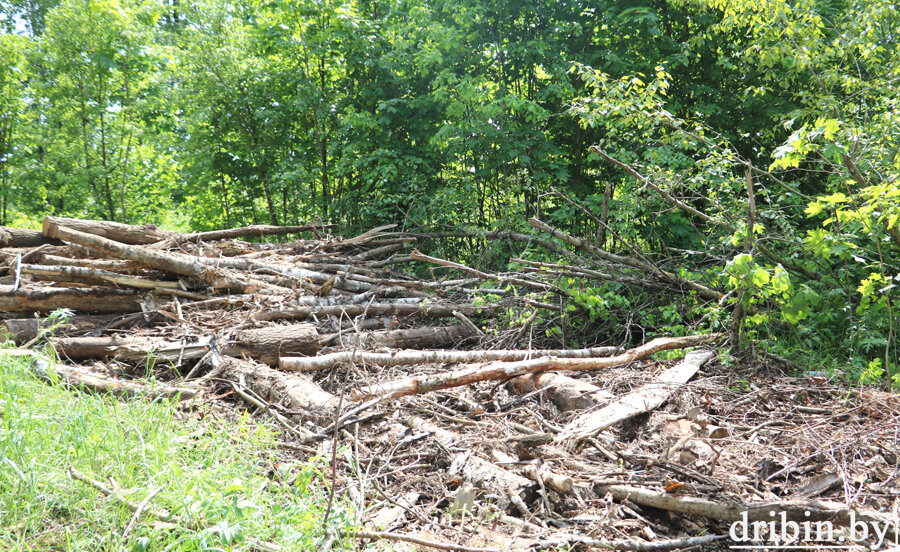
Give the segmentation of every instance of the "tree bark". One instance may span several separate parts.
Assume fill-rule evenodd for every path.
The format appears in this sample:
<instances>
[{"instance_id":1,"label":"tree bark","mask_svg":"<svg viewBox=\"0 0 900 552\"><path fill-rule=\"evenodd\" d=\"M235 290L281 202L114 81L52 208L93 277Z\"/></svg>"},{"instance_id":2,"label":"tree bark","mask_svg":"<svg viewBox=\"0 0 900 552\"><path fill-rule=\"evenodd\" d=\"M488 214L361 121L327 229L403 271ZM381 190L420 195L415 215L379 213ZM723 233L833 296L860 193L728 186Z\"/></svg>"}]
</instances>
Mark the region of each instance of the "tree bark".
<instances>
[{"instance_id":1,"label":"tree bark","mask_svg":"<svg viewBox=\"0 0 900 552\"><path fill-rule=\"evenodd\" d=\"M178 235L177 233L163 230L152 224L142 225L132 225L107 221L93 221L49 216L44 218L43 225L43 235L48 238L60 238L57 231L61 227L66 227L76 231L95 235L126 244L135 245L143 245L155 243L161 240Z\"/></svg>"},{"instance_id":2,"label":"tree bark","mask_svg":"<svg viewBox=\"0 0 900 552\"><path fill-rule=\"evenodd\" d=\"M329 369L333 366L350 362L372 364L385 367L392 366L428 364L438 363L451 364L466 362L509 361L523 360L530 357L547 356L578 358L586 358L614 354L618 349L614 347L600 347L589 349L563 350L488 350L466 351L451 350L401 351L390 353L381 353L353 351L345 351L313 357L282 357L279 361L279 369L295 371L313 371Z\"/></svg>"},{"instance_id":3,"label":"tree bark","mask_svg":"<svg viewBox=\"0 0 900 552\"><path fill-rule=\"evenodd\" d=\"M212 241L248 237L258 237L279 235L296 234L318 229L331 228L336 225L312 224L293 226L256 225L245 227L235 228L188 234L176 234L160 243L165 244L174 244L189 242Z\"/></svg>"},{"instance_id":4,"label":"tree bark","mask_svg":"<svg viewBox=\"0 0 900 552\"><path fill-rule=\"evenodd\" d=\"M59 225L54 231L55 235L67 242L85 246L115 258L137 262L164 271L194 278L215 287L226 288L242 292L255 287L268 287L271 285L260 282L243 282L230 275L221 273L217 274L215 270L211 270L200 258L158 251L138 246L125 244L95 235L77 231Z\"/></svg>"},{"instance_id":5,"label":"tree bark","mask_svg":"<svg viewBox=\"0 0 900 552\"><path fill-rule=\"evenodd\" d=\"M697 373L705 363L716 356L715 352L708 350L690 352L680 363L662 373L651 383L621 397L616 401L597 411L583 414L566 425L556 438L557 442L575 441L592 436L620 422L646 412L652 411L666 401L670 395Z\"/></svg>"},{"instance_id":6,"label":"tree bark","mask_svg":"<svg viewBox=\"0 0 900 552\"><path fill-rule=\"evenodd\" d=\"M153 280L135 276L129 276L105 270L74 266L48 266L28 264L23 264L19 267L20 273L31 275L33 279L58 282L77 282L94 285L117 285L136 288L149 289L183 289L178 281Z\"/></svg>"},{"instance_id":7,"label":"tree bark","mask_svg":"<svg viewBox=\"0 0 900 552\"><path fill-rule=\"evenodd\" d=\"M129 313L140 310L140 296L130 291L106 288L50 288L13 290L13 286L0 285L0 312L19 313L46 313L63 308L83 313Z\"/></svg>"},{"instance_id":8,"label":"tree bark","mask_svg":"<svg viewBox=\"0 0 900 552\"><path fill-rule=\"evenodd\" d=\"M238 331L234 337L235 344L225 347L224 352L231 356L239 356L243 354L256 358L265 363L273 366L278 364L279 357L291 355L315 355L319 349L319 334L314 324L298 324L274 326Z\"/></svg>"},{"instance_id":9,"label":"tree bark","mask_svg":"<svg viewBox=\"0 0 900 552\"><path fill-rule=\"evenodd\" d=\"M109 336L105 337L66 337L54 339L52 343L60 355L75 360L112 358L133 362L148 359L171 361L200 359L210 350L211 339L207 337L179 341L133 336L120 337ZM314 325L308 324L297 324L286 326L277 326L238 331L232 340L221 345L222 354L235 357L250 356L270 364L277 364L279 355L283 352L290 354L314 354L318 349L318 334Z\"/></svg>"},{"instance_id":10,"label":"tree bark","mask_svg":"<svg viewBox=\"0 0 900 552\"><path fill-rule=\"evenodd\" d=\"M493 312L493 307L476 307L469 305L445 305L430 303L409 304L405 303L375 303L366 305L342 305L303 307L275 311L273 310L256 312L251 317L256 320L268 321L292 319L301 320L314 316L325 316L332 315L353 317L363 315L380 316L393 314L400 315L416 315L432 317L453 317L453 310L472 316L485 312Z\"/></svg>"},{"instance_id":11,"label":"tree bark","mask_svg":"<svg viewBox=\"0 0 900 552\"><path fill-rule=\"evenodd\" d=\"M456 371L429 375L417 376L353 390L352 397L357 400L373 397L395 398L414 394L418 394L490 380L503 380L527 374L556 370L570 370L574 371L603 369L625 364L646 358L659 351L699 346L722 339L722 333L668 338L657 338L646 344L613 357L582 359L547 357L515 362L496 362L482 366L476 365Z\"/></svg>"},{"instance_id":12,"label":"tree bark","mask_svg":"<svg viewBox=\"0 0 900 552\"><path fill-rule=\"evenodd\" d=\"M455 344L468 337L474 335L470 329L462 325L434 327L427 327L388 331L374 332L365 332L358 335L352 333L346 334L339 339L339 343L345 347L352 347L357 346L361 348L372 347L382 347L408 349L421 349Z\"/></svg>"},{"instance_id":13,"label":"tree bark","mask_svg":"<svg viewBox=\"0 0 900 552\"><path fill-rule=\"evenodd\" d=\"M46 237L40 230L34 230L0 226L0 248L4 248L8 247L13 248L35 247L47 244L59 245L63 242Z\"/></svg>"},{"instance_id":14,"label":"tree bark","mask_svg":"<svg viewBox=\"0 0 900 552\"><path fill-rule=\"evenodd\" d=\"M584 381L550 372L545 372L517 377L509 382L508 386L515 392L521 395L539 390L544 390L544 395L562 411L585 410L614 399L614 395L594 385Z\"/></svg>"},{"instance_id":15,"label":"tree bark","mask_svg":"<svg viewBox=\"0 0 900 552\"><path fill-rule=\"evenodd\" d=\"M261 363L233 358L224 358L220 368L224 377L242 384L270 403L279 404L289 409L301 409L316 417L331 417L338 404L338 398L322 389L311 380L302 375L283 373Z\"/></svg>"},{"instance_id":16,"label":"tree bark","mask_svg":"<svg viewBox=\"0 0 900 552\"><path fill-rule=\"evenodd\" d=\"M18 345L28 342L36 338L41 331L53 327L54 321L48 318L25 318L21 319L8 319L0 323L7 331L14 342ZM104 327L121 317L117 315L77 315L68 318L66 322L58 325L54 330L54 335L70 336L73 334L87 332Z\"/></svg>"}]
</instances>

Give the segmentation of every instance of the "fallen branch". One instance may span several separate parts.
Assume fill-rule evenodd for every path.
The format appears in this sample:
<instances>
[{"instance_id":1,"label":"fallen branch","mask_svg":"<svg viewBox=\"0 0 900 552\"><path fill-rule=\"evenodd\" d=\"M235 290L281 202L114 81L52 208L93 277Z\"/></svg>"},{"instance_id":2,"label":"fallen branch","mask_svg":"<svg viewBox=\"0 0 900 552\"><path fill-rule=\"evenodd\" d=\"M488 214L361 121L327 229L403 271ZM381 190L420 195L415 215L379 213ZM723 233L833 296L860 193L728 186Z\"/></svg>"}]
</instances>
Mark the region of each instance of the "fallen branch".
<instances>
[{"instance_id":1,"label":"fallen branch","mask_svg":"<svg viewBox=\"0 0 900 552\"><path fill-rule=\"evenodd\" d=\"M81 232L60 226L55 228L54 234L65 241L85 246L115 258L137 262L156 269L193 278L215 287L225 287L243 292L251 286L229 275L211 270L198 258L192 258L185 255L162 252L138 246L121 243L92 234ZM268 287L268 284L259 283L256 287Z\"/></svg>"},{"instance_id":2,"label":"fallen branch","mask_svg":"<svg viewBox=\"0 0 900 552\"><path fill-rule=\"evenodd\" d=\"M473 547L440 542L434 541L411 535L389 532L357 531L340 530L339 533L342 537L346 537L360 539L385 540L390 540L406 542L440 550L444 550L456 552L501 552L500 549L485 547Z\"/></svg>"},{"instance_id":3,"label":"fallen branch","mask_svg":"<svg viewBox=\"0 0 900 552\"><path fill-rule=\"evenodd\" d=\"M608 252L581 239L565 233L535 218L530 218L528 222L535 228L545 232L590 254L595 258L641 270L678 286L694 292L704 298L718 301L725 295L701 284L688 280L676 274L662 270L648 262L633 257L623 256Z\"/></svg>"},{"instance_id":4,"label":"fallen branch","mask_svg":"<svg viewBox=\"0 0 900 552\"><path fill-rule=\"evenodd\" d=\"M81 388L100 393L107 393L118 396L129 397L143 396L152 398L161 397L188 399L195 397L201 390L197 387L185 386L179 387L141 381L116 379L104 374L92 372L83 367L69 365L53 362L36 352L30 350L14 349L0 349L0 355L11 356L26 356L33 359L35 363L31 370L36 377L47 382L59 381L70 388Z\"/></svg>"},{"instance_id":5,"label":"fallen branch","mask_svg":"<svg viewBox=\"0 0 900 552\"><path fill-rule=\"evenodd\" d=\"M536 357L549 356L569 358L589 358L614 354L618 349L614 347L600 347L596 348L563 350L487 350L467 351L449 350L401 351L390 353L382 353L351 351L345 351L313 357L282 357L279 361L279 368L284 370L313 371L328 369L336 365L354 362L362 364L371 364L385 367L392 366L441 363L445 364L496 361L516 361Z\"/></svg>"},{"instance_id":6,"label":"fallen branch","mask_svg":"<svg viewBox=\"0 0 900 552\"><path fill-rule=\"evenodd\" d=\"M702 547L728 538L728 535L707 535L674 539L667 539L648 542L633 540L618 540L614 541L595 539L590 537L578 535L563 535L539 542L531 547L536 550L555 549L578 545L593 548L639 552L651 552Z\"/></svg>"},{"instance_id":7,"label":"fallen branch","mask_svg":"<svg viewBox=\"0 0 900 552\"><path fill-rule=\"evenodd\" d=\"M575 441L590 437L620 422L653 410L665 402L672 393L696 374L703 365L715 356L714 351L704 350L689 353L682 361L659 375L655 380L624 396L598 411L586 413L576 418L566 425L556 438L557 442Z\"/></svg>"},{"instance_id":8,"label":"fallen branch","mask_svg":"<svg viewBox=\"0 0 900 552\"><path fill-rule=\"evenodd\" d=\"M897 537L896 530L898 520L875 511L852 509L843 504L811 500L777 501L758 503L744 503L732 500L725 504L694 497L654 491L649 489L625 485L596 485L595 490L602 495L608 493L620 501L630 501L643 506L648 506L682 514L696 515L714 519L734 522L744 520L744 515L749 522L780 520L783 512L787 521L806 522L829 521L841 526L850 526L852 519L882 528L892 540Z\"/></svg>"},{"instance_id":9,"label":"fallen branch","mask_svg":"<svg viewBox=\"0 0 900 552\"><path fill-rule=\"evenodd\" d=\"M587 382L551 372L543 372L521 376L511 380L508 384L509 388L518 394L522 395L540 390L544 390L544 395L562 411L583 410L593 407L600 403L605 403L615 398L612 394L594 385Z\"/></svg>"},{"instance_id":10,"label":"fallen branch","mask_svg":"<svg viewBox=\"0 0 900 552\"><path fill-rule=\"evenodd\" d=\"M351 333L340 337L338 341L343 347L353 347L361 349L367 347L380 347L410 349L423 349L431 347L455 344L475 334L466 325L454 325L456 326L426 327L387 331L366 332L357 334Z\"/></svg>"},{"instance_id":11,"label":"fallen branch","mask_svg":"<svg viewBox=\"0 0 900 552\"><path fill-rule=\"evenodd\" d=\"M61 282L76 282L94 285L119 285L128 287L148 289L184 289L178 281L171 281L153 280L141 277L124 275L114 272L100 269L74 266L50 266L27 264L20 264L20 273L38 277L34 279Z\"/></svg>"},{"instance_id":12,"label":"fallen branch","mask_svg":"<svg viewBox=\"0 0 900 552\"><path fill-rule=\"evenodd\" d=\"M555 370L594 370L608 368L640 360L660 351L699 346L719 340L723 334L709 334L705 335L669 338L657 338L646 344L612 357L583 359L548 357L516 362L496 362L482 366L473 366L452 372L418 376L361 388L352 392L353 399L358 400L379 396L387 398L394 398L472 384L480 381L493 380L503 380L527 374Z\"/></svg>"},{"instance_id":13,"label":"fallen branch","mask_svg":"<svg viewBox=\"0 0 900 552\"><path fill-rule=\"evenodd\" d=\"M332 228L336 226L332 224L305 224L307 225L291 226L253 225L244 227L176 235L156 244L156 247L164 248L183 243L205 241L213 241L246 237L258 237L294 234L321 229Z\"/></svg>"},{"instance_id":14,"label":"fallen branch","mask_svg":"<svg viewBox=\"0 0 900 552\"><path fill-rule=\"evenodd\" d=\"M148 359L172 361L199 359L209 351L211 340L208 336L181 340L169 340L157 338L136 336L109 336L105 337L64 337L50 340L58 355L74 359L95 359L112 358L134 362ZM315 354L319 348L319 335L313 324L294 324L283 326L273 326L237 331L230 340L220 346L222 354L235 357L250 356L269 364L277 364L280 354Z\"/></svg>"},{"instance_id":15,"label":"fallen branch","mask_svg":"<svg viewBox=\"0 0 900 552\"><path fill-rule=\"evenodd\" d=\"M465 273L471 274L476 277L485 280L492 280L507 285L513 285L543 291L550 291L567 297L568 293L556 286L549 284L527 280L520 278L486 273L466 266L461 264L425 255L416 250L410 254L411 260L428 262L455 269Z\"/></svg>"},{"instance_id":16,"label":"fallen branch","mask_svg":"<svg viewBox=\"0 0 900 552\"><path fill-rule=\"evenodd\" d=\"M470 316L494 311L491 307L477 307L469 305L443 304L421 302L416 304L404 303L381 303L348 305L315 306L255 312L251 317L256 320L269 321L290 319L301 320L314 316L327 316L331 315L353 317L362 315L379 316L392 314L401 315L414 315L436 317L452 317L455 310Z\"/></svg>"},{"instance_id":17,"label":"fallen branch","mask_svg":"<svg viewBox=\"0 0 900 552\"><path fill-rule=\"evenodd\" d=\"M279 404L289 409L300 409L316 416L330 416L338 404L338 397L325 391L310 379L302 375L286 374L258 362L225 357L218 369L223 377L247 387L263 399L274 404Z\"/></svg>"}]
</instances>

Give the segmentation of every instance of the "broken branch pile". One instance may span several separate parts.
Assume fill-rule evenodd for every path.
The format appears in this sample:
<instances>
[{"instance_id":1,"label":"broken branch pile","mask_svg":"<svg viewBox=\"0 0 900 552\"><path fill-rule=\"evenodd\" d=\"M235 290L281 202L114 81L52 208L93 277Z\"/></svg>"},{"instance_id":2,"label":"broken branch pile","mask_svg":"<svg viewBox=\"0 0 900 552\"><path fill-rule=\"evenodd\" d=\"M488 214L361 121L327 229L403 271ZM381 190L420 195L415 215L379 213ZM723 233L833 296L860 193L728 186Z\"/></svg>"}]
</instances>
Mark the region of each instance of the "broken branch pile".
<instances>
[{"instance_id":1,"label":"broken branch pile","mask_svg":"<svg viewBox=\"0 0 900 552\"><path fill-rule=\"evenodd\" d=\"M413 250L420 236L393 232L393 226L379 227L349 239L328 235L329 226L251 227L184 235L148 226L47 217L42 230L0 229L0 310L5 328L21 353L38 356L34 373L45 378L51 369L70 385L117 394L179 395L192 401L226 397L282 425L285 449L334 458L335 487L358 499L358 513L377 524L368 535L381 535L398 526L484 543L485 548L611 545L636 550L689 546L703 529L722 533L715 520L739 520L742 507L761 520L764 506L778 508L779 493L766 479L713 477L721 466L745 460L746 448L730 454L726 436L740 445L737 431L721 428L727 420L682 413L696 409L695 376L717 356L710 348L694 351L672 366L650 360L652 355L679 349L713 346L721 334L658 338L626 350L615 346L569 349L514 348L530 334L537 311L556 311L567 292L554 280L564 274L605 278L593 269L520 260L526 271L492 274ZM646 287L685 290L711 300L721 299L720 292L634 258L612 255L532 219L532 226L600 260L636 271L615 275ZM793 517L806 505L819 517L847 521L846 508L794 499L786 509ZM443 278L420 279L390 267L414 261L440 268ZM653 453L635 452L633 431L651 415ZM502 527L464 518L449 532L459 510L493 510ZM532 314L498 338L501 314L511 308ZM689 516L667 525L649 521L646 506ZM307 233L306 239L273 244L236 239ZM47 342L61 359L55 366L27 347ZM354 458L341 465L335 452L340 442L349 445ZM523 242L521 233L493 233L479 237ZM558 244L544 242L577 264L579 257ZM784 475L797 471L790 458L777 460ZM139 378L151 374L165 385L152 387ZM763 425L739 435L763 438ZM664 415L657 411L669 401L677 414ZM705 409L717 413L716 400L706 396ZM878 513L866 510L867 520L882 520ZM432 515L447 506L449 517ZM94 361L90 368L74 363Z\"/></svg>"}]
</instances>

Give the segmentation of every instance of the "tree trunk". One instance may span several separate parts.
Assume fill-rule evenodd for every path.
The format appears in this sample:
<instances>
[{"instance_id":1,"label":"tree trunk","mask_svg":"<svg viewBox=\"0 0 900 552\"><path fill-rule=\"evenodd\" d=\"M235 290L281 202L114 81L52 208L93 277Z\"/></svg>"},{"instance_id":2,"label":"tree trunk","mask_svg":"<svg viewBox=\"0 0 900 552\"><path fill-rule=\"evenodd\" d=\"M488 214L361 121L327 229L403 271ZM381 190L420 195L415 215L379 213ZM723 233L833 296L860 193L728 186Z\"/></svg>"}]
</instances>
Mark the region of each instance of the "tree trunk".
<instances>
[{"instance_id":1,"label":"tree trunk","mask_svg":"<svg viewBox=\"0 0 900 552\"><path fill-rule=\"evenodd\" d=\"M48 238L59 238L58 227L64 227L85 233L99 236L125 244L140 245L155 243L161 240L178 235L177 233L163 230L152 224L142 225L131 225L107 221L93 221L49 216L44 218L43 225L43 235Z\"/></svg>"},{"instance_id":2,"label":"tree trunk","mask_svg":"<svg viewBox=\"0 0 900 552\"><path fill-rule=\"evenodd\" d=\"M0 323L7 330L14 342L18 345L28 342L36 338L41 330L52 328L55 322L48 318L25 318L23 319L8 319ZM53 331L54 335L71 336L78 333L82 333L105 327L121 316L117 315L76 315L68 318L66 322L58 324ZM139 319L135 317L135 323L143 320L138 312Z\"/></svg>"},{"instance_id":3,"label":"tree trunk","mask_svg":"<svg viewBox=\"0 0 900 552\"><path fill-rule=\"evenodd\" d=\"M311 380L302 375L284 373L260 363L232 358L224 358L220 368L225 378L242 384L270 403L281 405L289 409L301 409L316 417L331 417L339 402L337 397L325 391Z\"/></svg>"},{"instance_id":4,"label":"tree trunk","mask_svg":"<svg viewBox=\"0 0 900 552\"><path fill-rule=\"evenodd\" d=\"M471 305L445 305L430 303L374 303L372 304L361 304L322 306L302 307L275 311L273 310L256 312L251 317L256 320L268 321L292 319L301 320L314 316L326 316L330 315L354 317L362 315L379 316L394 314L401 315L416 315L432 317L454 317L453 311L459 311L468 316L472 316L493 311L492 307L475 307Z\"/></svg>"},{"instance_id":5,"label":"tree trunk","mask_svg":"<svg viewBox=\"0 0 900 552\"><path fill-rule=\"evenodd\" d=\"M105 288L50 288L13 290L13 286L0 285L0 312L21 313L47 313L63 308L83 313L130 313L140 310L140 296L130 291Z\"/></svg>"},{"instance_id":6,"label":"tree trunk","mask_svg":"<svg viewBox=\"0 0 900 552\"><path fill-rule=\"evenodd\" d=\"M586 410L599 404L608 402L613 399L614 395L594 385L584 381L550 372L531 374L518 377L510 381L508 385L511 390L521 395L539 390L544 390L544 395L562 411Z\"/></svg>"},{"instance_id":7,"label":"tree trunk","mask_svg":"<svg viewBox=\"0 0 900 552\"><path fill-rule=\"evenodd\" d=\"M314 371L328 369L336 365L352 362L372 364L384 367L406 365L431 364L438 363L447 364L466 362L512 361L525 359L530 357L549 356L577 358L584 358L611 355L618 350L614 347L599 347L601 348L566 350L486 350L466 351L450 350L402 351L390 353L382 353L355 351L345 351L313 357L282 357L279 362L279 367L284 370L303 371Z\"/></svg>"},{"instance_id":8,"label":"tree trunk","mask_svg":"<svg viewBox=\"0 0 900 552\"><path fill-rule=\"evenodd\" d=\"M243 354L256 358L269 365L277 365L280 356L303 355L315 355L319 349L319 335L315 325L311 324L295 324L291 325L273 326L240 331L234 336L235 344L227 346L223 352L231 356L239 356Z\"/></svg>"},{"instance_id":9,"label":"tree trunk","mask_svg":"<svg viewBox=\"0 0 900 552\"><path fill-rule=\"evenodd\" d=\"M373 348L382 347L408 349L422 349L456 344L467 337L474 335L470 329L463 325L435 327L427 327L399 330L376 332L367 332L359 334L346 334L339 339L340 345L346 347Z\"/></svg>"},{"instance_id":10,"label":"tree trunk","mask_svg":"<svg viewBox=\"0 0 900 552\"><path fill-rule=\"evenodd\" d=\"M485 365L475 365L451 372L445 372L416 376L361 388L353 391L353 399L360 400L376 396L390 398L395 398L473 384L481 381L496 380L504 380L526 374L560 370L569 370L573 371L605 369L644 359L660 351L699 346L722 339L723 334L707 334L682 337L658 338L644 345L631 349L613 357L582 359L547 357L514 362L495 362Z\"/></svg>"},{"instance_id":11,"label":"tree trunk","mask_svg":"<svg viewBox=\"0 0 900 552\"><path fill-rule=\"evenodd\" d=\"M58 245L62 243L58 240L51 239L47 237L39 230L24 229L0 226L0 248L16 248L35 247L47 244Z\"/></svg>"},{"instance_id":12,"label":"tree trunk","mask_svg":"<svg viewBox=\"0 0 900 552\"><path fill-rule=\"evenodd\" d=\"M651 382L621 397L607 406L597 411L584 414L568 423L556 438L556 442L575 441L590 437L615 424L656 408L668 399L671 394L696 374L705 363L716 356L715 352L708 350L690 352L682 361L659 375Z\"/></svg>"}]
</instances>

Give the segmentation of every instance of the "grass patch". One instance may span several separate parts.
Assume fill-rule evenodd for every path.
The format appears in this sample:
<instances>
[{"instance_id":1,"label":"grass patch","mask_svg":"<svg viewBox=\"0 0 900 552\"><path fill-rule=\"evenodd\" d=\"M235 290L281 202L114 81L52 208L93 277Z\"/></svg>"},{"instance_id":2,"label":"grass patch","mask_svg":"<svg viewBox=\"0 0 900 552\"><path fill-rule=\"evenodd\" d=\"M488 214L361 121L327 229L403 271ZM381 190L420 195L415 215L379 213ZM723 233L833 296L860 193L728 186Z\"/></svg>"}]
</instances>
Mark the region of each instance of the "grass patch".
<instances>
[{"instance_id":1,"label":"grass patch","mask_svg":"<svg viewBox=\"0 0 900 552\"><path fill-rule=\"evenodd\" d=\"M31 360L0 355L0 551L64 550L69 551L163 551L248 550L256 540L276 543L286 550L311 550L321 540L325 501L321 461L284 465L275 454L275 430L243 416L235 421L181 410L174 401L125 400L68 390L59 385L47 385L35 379L29 370ZM86 484L73 480L67 472L69 466L108 485L111 477L129 500L139 503L159 487L163 488L150 503L207 529L197 530L163 525L144 515L126 538L122 534L133 515L131 511ZM351 509L337 502L328 523L346 529L353 519Z\"/></svg>"}]
</instances>

